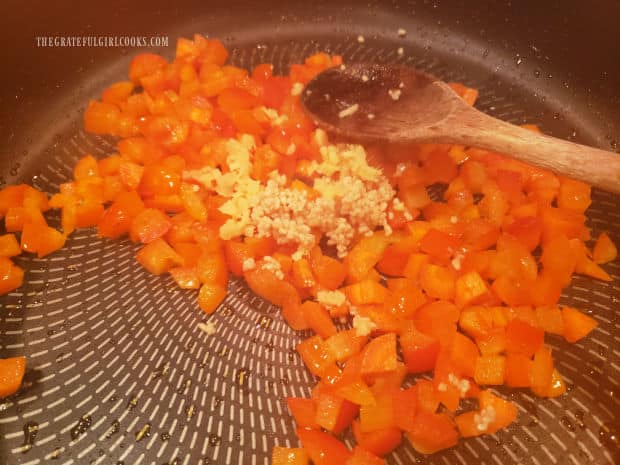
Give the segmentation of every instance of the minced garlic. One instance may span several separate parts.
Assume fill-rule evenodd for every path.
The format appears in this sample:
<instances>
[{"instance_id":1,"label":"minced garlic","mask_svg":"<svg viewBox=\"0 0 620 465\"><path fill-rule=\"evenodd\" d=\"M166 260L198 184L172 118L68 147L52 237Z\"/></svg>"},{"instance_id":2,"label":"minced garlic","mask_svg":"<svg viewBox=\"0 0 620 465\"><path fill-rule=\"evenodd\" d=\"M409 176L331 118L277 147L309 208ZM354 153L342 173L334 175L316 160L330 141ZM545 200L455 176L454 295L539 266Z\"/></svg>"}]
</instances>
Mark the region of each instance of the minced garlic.
<instances>
[{"instance_id":1,"label":"minced garlic","mask_svg":"<svg viewBox=\"0 0 620 465\"><path fill-rule=\"evenodd\" d=\"M341 291L337 290L329 291L325 290L317 291L317 300L320 304L338 307L342 305L346 302L346 298L345 294Z\"/></svg>"}]
</instances>

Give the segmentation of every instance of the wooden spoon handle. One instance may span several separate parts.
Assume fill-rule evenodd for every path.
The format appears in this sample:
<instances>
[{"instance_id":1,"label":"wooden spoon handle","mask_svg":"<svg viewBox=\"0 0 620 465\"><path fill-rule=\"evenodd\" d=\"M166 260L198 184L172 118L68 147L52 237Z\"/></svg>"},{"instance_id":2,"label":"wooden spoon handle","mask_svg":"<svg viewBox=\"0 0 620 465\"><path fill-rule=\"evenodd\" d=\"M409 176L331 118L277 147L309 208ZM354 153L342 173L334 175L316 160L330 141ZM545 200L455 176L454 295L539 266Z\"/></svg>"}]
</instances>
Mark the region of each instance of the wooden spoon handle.
<instances>
[{"instance_id":1,"label":"wooden spoon handle","mask_svg":"<svg viewBox=\"0 0 620 465\"><path fill-rule=\"evenodd\" d=\"M508 155L516 159L550 170L568 177L586 182L593 186L616 193L620 193L620 154L606 151L582 145L545 135L541 135L497 119L473 109L469 109L462 112L453 122L452 138L459 138L459 142Z\"/></svg>"}]
</instances>

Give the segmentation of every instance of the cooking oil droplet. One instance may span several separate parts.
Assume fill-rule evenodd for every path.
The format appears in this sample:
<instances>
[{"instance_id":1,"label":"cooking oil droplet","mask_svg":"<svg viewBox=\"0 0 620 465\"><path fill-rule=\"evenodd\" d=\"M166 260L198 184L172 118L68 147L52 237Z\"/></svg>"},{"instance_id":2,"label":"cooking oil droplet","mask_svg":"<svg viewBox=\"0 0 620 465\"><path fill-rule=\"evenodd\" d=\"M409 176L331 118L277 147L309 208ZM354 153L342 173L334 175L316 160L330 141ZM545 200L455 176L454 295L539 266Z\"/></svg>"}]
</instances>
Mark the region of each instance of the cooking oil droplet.
<instances>
[{"instance_id":1,"label":"cooking oil droplet","mask_svg":"<svg viewBox=\"0 0 620 465\"><path fill-rule=\"evenodd\" d=\"M261 328L265 329L269 329L273 321L272 318L269 317L265 315L261 315L258 319L256 325Z\"/></svg>"},{"instance_id":2,"label":"cooking oil droplet","mask_svg":"<svg viewBox=\"0 0 620 465\"><path fill-rule=\"evenodd\" d=\"M537 69L535 69L533 73L536 78L539 78L541 74L541 71Z\"/></svg>"},{"instance_id":3,"label":"cooking oil droplet","mask_svg":"<svg viewBox=\"0 0 620 465\"><path fill-rule=\"evenodd\" d=\"M568 431L573 432L575 431L575 427L567 416L563 416L560 418L560 422Z\"/></svg>"},{"instance_id":4,"label":"cooking oil droplet","mask_svg":"<svg viewBox=\"0 0 620 465\"><path fill-rule=\"evenodd\" d=\"M586 427L584 420L584 412L580 410L576 410L578 411L575 411L574 415L577 421L577 426L582 429L585 429Z\"/></svg>"},{"instance_id":5,"label":"cooking oil droplet","mask_svg":"<svg viewBox=\"0 0 620 465\"><path fill-rule=\"evenodd\" d=\"M22 446L22 453L28 452L33 446L39 430L39 425L35 422L29 422L24 425L23 429L24 437L24 442Z\"/></svg>"},{"instance_id":6,"label":"cooking oil droplet","mask_svg":"<svg viewBox=\"0 0 620 465\"><path fill-rule=\"evenodd\" d=\"M517 56L516 60L515 62L518 67L523 61L521 57Z\"/></svg>"},{"instance_id":7,"label":"cooking oil droplet","mask_svg":"<svg viewBox=\"0 0 620 465\"><path fill-rule=\"evenodd\" d=\"M59 458L62 452L62 448L60 447L56 447L51 453L49 457L51 460L55 460Z\"/></svg>"},{"instance_id":8,"label":"cooking oil droplet","mask_svg":"<svg viewBox=\"0 0 620 465\"><path fill-rule=\"evenodd\" d=\"M193 417L195 412L195 408L193 404L186 407L185 410L187 420L189 420Z\"/></svg>"},{"instance_id":9,"label":"cooking oil droplet","mask_svg":"<svg viewBox=\"0 0 620 465\"><path fill-rule=\"evenodd\" d=\"M133 395L131 399L128 401L127 405L127 409L128 411L132 411L137 405L138 404L138 400L137 396Z\"/></svg>"},{"instance_id":10,"label":"cooking oil droplet","mask_svg":"<svg viewBox=\"0 0 620 465\"><path fill-rule=\"evenodd\" d=\"M119 420L113 420L109 429L105 436L108 440L109 439L115 434L119 432L120 428L120 424Z\"/></svg>"},{"instance_id":11,"label":"cooking oil droplet","mask_svg":"<svg viewBox=\"0 0 620 465\"><path fill-rule=\"evenodd\" d=\"M167 432L164 432L160 434L160 439L165 442L165 441L169 441L171 439L171 435Z\"/></svg>"},{"instance_id":12,"label":"cooking oil droplet","mask_svg":"<svg viewBox=\"0 0 620 465\"><path fill-rule=\"evenodd\" d=\"M72 440L75 440L89 429L92 423L92 418L89 414L84 414L78 421L75 427L71 429L70 434Z\"/></svg>"},{"instance_id":13,"label":"cooking oil droplet","mask_svg":"<svg viewBox=\"0 0 620 465\"><path fill-rule=\"evenodd\" d=\"M618 425L609 422L602 425L599 430L599 438L602 444L610 448L615 449L620 449L620 436L618 432Z\"/></svg>"},{"instance_id":14,"label":"cooking oil droplet","mask_svg":"<svg viewBox=\"0 0 620 465\"><path fill-rule=\"evenodd\" d=\"M146 438L150 437L151 431L151 423L147 423L136 433L135 438L137 442L139 442L146 437Z\"/></svg>"},{"instance_id":15,"label":"cooking oil droplet","mask_svg":"<svg viewBox=\"0 0 620 465\"><path fill-rule=\"evenodd\" d=\"M219 445L221 442L221 437L217 435L214 433L210 433L208 437L208 439L209 445L214 446L214 447Z\"/></svg>"}]
</instances>

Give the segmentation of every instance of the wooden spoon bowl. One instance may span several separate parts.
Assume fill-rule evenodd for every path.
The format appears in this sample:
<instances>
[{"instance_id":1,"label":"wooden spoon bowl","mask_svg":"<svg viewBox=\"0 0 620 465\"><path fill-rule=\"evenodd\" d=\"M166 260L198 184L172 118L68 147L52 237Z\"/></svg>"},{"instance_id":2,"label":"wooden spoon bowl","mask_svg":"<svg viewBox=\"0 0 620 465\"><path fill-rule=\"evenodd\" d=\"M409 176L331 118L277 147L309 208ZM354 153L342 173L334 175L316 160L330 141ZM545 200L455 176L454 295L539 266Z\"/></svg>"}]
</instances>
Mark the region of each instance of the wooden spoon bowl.
<instances>
[{"instance_id":1,"label":"wooden spoon bowl","mask_svg":"<svg viewBox=\"0 0 620 465\"><path fill-rule=\"evenodd\" d=\"M422 143L451 143L477 147L498 152L612 192L620 193L620 155L532 132L489 116L469 106L445 83L430 75L402 65L353 64L325 70L309 82L302 94L302 104L319 126L342 137L362 142L385 142L399 144Z\"/></svg>"}]
</instances>

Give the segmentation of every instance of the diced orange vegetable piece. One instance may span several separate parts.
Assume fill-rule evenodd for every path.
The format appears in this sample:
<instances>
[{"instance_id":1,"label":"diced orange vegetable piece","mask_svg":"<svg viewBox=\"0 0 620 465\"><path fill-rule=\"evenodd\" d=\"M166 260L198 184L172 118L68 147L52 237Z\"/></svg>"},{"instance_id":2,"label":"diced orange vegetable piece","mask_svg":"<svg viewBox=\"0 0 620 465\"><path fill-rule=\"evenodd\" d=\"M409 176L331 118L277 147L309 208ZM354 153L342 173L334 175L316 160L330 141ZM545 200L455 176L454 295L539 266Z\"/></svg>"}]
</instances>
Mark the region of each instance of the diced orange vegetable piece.
<instances>
[{"instance_id":1,"label":"diced orange vegetable piece","mask_svg":"<svg viewBox=\"0 0 620 465\"><path fill-rule=\"evenodd\" d=\"M498 328L492 328L489 332L482 336L476 338L476 343L478 346L482 355L496 355L505 352L506 348L506 332L504 328L500 327Z\"/></svg>"},{"instance_id":2,"label":"diced orange vegetable piece","mask_svg":"<svg viewBox=\"0 0 620 465\"><path fill-rule=\"evenodd\" d=\"M274 446L272 453L271 465L309 465L309 460L308 455L305 449L301 448L293 448L277 446Z\"/></svg>"},{"instance_id":3,"label":"diced orange vegetable piece","mask_svg":"<svg viewBox=\"0 0 620 465\"><path fill-rule=\"evenodd\" d=\"M453 422L447 414L420 412L415 416L414 428L407 433L407 437L416 451L423 454L432 454L439 451L456 445L458 441L458 433Z\"/></svg>"},{"instance_id":4,"label":"diced orange vegetable piece","mask_svg":"<svg viewBox=\"0 0 620 465\"><path fill-rule=\"evenodd\" d=\"M23 204L24 194L28 186L24 184L8 186L0 190L0 216L6 215L7 211L12 208L21 207Z\"/></svg>"},{"instance_id":5,"label":"diced orange vegetable piece","mask_svg":"<svg viewBox=\"0 0 620 465\"><path fill-rule=\"evenodd\" d=\"M461 242L458 238L437 229L431 228L422 238L420 242L420 247L421 251L427 254L431 257L443 263L447 263L457 250L459 247Z\"/></svg>"},{"instance_id":6,"label":"diced orange vegetable piece","mask_svg":"<svg viewBox=\"0 0 620 465\"><path fill-rule=\"evenodd\" d=\"M362 362L361 371L362 375L367 375L380 373L395 370L397 366L396 339L396 334L392 333L388 333L377 337L371 340L362 351Z\"/></svg>"},{"instance_id":7,"label":"diced orange vegetable piece","mask_svg":"<svg viewBox=\"0 0 620 465\"><path fill-rule=\"evenodd\" d=\"M39 234L38 247L36 251L39 258L46 256L60 249L65 245L66 237L64 234L53 228L47 226L39 229ZM22 232L22 239L31 225L27 224ZM35 228L39 228L37 225Z\"/></svg>"},{"instance_id":8,"label":"diced orange vegetable piece","mask_svg":"<svg viewBox=\"0 0 620 465\"><path fill-rule=\"evenodd\" d=\"M105 211L98 224L98 237L117 238L129 232L132 221L144 208L144 204L138 194L134 191L120 193L110 207Z\"/></svg>"},{"instance_id":9,"label":"diced orange vegetable piece","mask_svg":"<svg viewBox=\"0 0 620 465\"><path fill-rule=\"evenodd\" d=\"M304 317L304 313L302 310L300 302L298 301L298 297L297 297L283 303L281 309L283 317L287 323L293 330L298 331L304 330L310 328Z\"/></svg>"},{"instance_id":10,"label":"diced orange vegetable piece","mask_svg":"<svg viewBox=\"0 0 620 465\"><path fill-rule=\"evenodd\" d=\"M344 261L348 275L352 282L357 282L365 278L370 270L379 262L386 248L389 244L389 238L381 233L376 233L371 236L362 238L352 249L348 254Z\"/></svg>"},{"instance_id":11,"label":"diced orange vegetable piece","mask_svg":"<svg viewBox=\"0 0 620 465\"><path fill-rule=\"evenodd\" d=\"M413 284L411 280L404 278L399 280L402 284L402 288L397 288L394 280L388 281L388 285L391 291L386 298L384 305L385 310L397 317L402 318L410 318L419 313L421 309L427 301L427 299L423 292Z\"/></svg>"},{"instance_id":12,"label":"diced orange vegetable piece","mask_svg":"<svg viewBox=\"0 0 620 465\"><path fill-rule=\"evenodd\" d=\"M293 281L296 286L300 289L313 287L316 283L309 263L307 259L303 258L293 262L292 271Z\"/></svg>"},{"instance_id":13,"label":"diced orange vegetable piece","mask_svg":"<svg viewBox=\"0 0 620 465\"><path fill-rule=\"evenodd\" d=\"M359 446L356 446L353 451L353 454L344 465L384 465L387 463L383 459Z\"/></svg>"},{"instance_id":14,"label":"diced orange vegetable piece","mask_svg":"<svg viewBox=\"0 0 620 465\"><path fill-rule=\"evenodd\" d=\"M408 259L403 270L403 276L415 280L419 279L420 272L422 268L429 260L429 256L425 254L419 253L412 253L408 258Z\"/></svg>"},{"instance_id":15,"label":"diced orange vegetable piece","mask_svg":"<svg viewBox=\"0 0 620 465\"><path fill-rule=\"evenodd\" d=\"M22 356L23 357L13 357L4 359L0 359L0 398L2 398L13 394L19 390L25 373L26 362L26 358Z\"/></svg>"},{"instance_id":16,"label":"diced orange vegetable piece","mask_svg":"<svg viewBox=\"0 0 620 465\"><path fill-rule=\"evenodd\" d=\"M450 359L451 361L457 369L459 374L470 378L474 377L479 353L478 348L474 342L466 336L458 332L453 336L452 345L450 353Z\"/></svg>"},{"instance_id":17,"label":"diced orange vegetable piece","mask_svg":"<svg viewBox=\"0 0 620 465\"><path fill-rule=\"evenodd\" d=\"M530 379L530 374L532 363L531 358L526 355L519 353L507 354L506 358L505 381L506 385L512 387L529 387L531 382Z\"/></svg>"},{"instance_id":18,"label":"diced orange vegetable piece","mask_svg":"<svg viewBox=\"0 0 620 465\"><path fill-rule=\"evenodd\" d=\"M200 288L198 299L198 303L200 307L205 313L210 314L214 312L226 296L227 292L226 288L216 283L204 283Z\"/></svg>"},{"instance_id":19,"label":"diced orange vegetable piece","mask_svg":"<svg viewBox=\"0 0 620 465\"><path fill-rule=\"evenodd\" d=\"M602 264L610 262L617 258L617 249L615 245L608 235L604 232L599 235L599 237L597 240L593 249L592 254L593 261L597 264Z\"/></svg>"},{"instance_id":20,"label":"diced orange vegetable piece","mask_svg":"<svg viewBox=\"0 0 620 465\"><path fill-rule=\"evenodd\" d=\"M435 338L427 335L417 330L413 325L409 325L406 330L401 333L400 338L400 343L405 363L409 372L414 373L421 373L432 370L434 366L439 352L440 346L439 341Z\"/></svg>"},{"instance_id":21,"label":"diced orange vegetable piece","mask_svg":"<svg viewBox=\"0 0 620 465\"><path fill-rule=\"evenodd\" d=\"M6 294L16 289L22 285L24 272L20 267L16 265L8 257L0 257L0 295Z\"/></svg>"},{"instance_id":22,"label":"diced orange vegetable piece","mask_svg":"<svg viewBox=\"0 0 620 465\"><path fill-rule=\"evenodd\" d=\"M360 376L354 373L348 373L350 362L345 368L342 378L333 385L334 390L338 395L357 405L376 405L376 398L372 391Z\"/></svg>"},{"instance_id":23,"label":"diced orange vegetable piece","mask_svg":"<svg viewBox=\"0 0 620 465\"><path fill-rule=\"evenodd\" d=\"M14 234L7 234L0 236L0 257L11 257L19 255L21 252L21 247Z\"/></svg>"},{"instance_id":24,"label":"diced orange vegetable piece","mask_svg":"<svg viewBox=\"0 0 620 465\"><path fill-rule=\"evenodd\" d=\"M296 433L304 448L307 452L314 465L327 465L344 464L352 455L348 448L340 441L330 434L320 431L297 428Z\"/></svg>"},{"instance_id":25,"label":"diced orange vegetable piece","mask_svg":"<svg viewBox=\"0 0 620 465\"><path fill-rule=\"evenodd\" d=\"M337 395L325 392L321 392L316 400L316 422L323 428L335 434L340 434L348 427L357 415L359 410L358 406L347 400Z\"/></svg>"},{"instance_id":26,"label":"diced orange vegetable piece","mask_svg":"<svg viewBox=\"0 0 620 465\"><path fill-rule=\"evenodd\" d=\"M593 318L571 307L564 307L562 310L562 316L564 328L563 334L566 340L572 343L576 342L588 335L598 324Z\"/></svg>"},{"instance_id":27,"label":"diced orange vegetable piece","mask_svg":"<svg viewBox=\"0 0 620 465\"><path fill-rule=\"evenodd\" d=\"M517 418L518 411L514 403L510 401L501 398L495 395L491 392L487 390L480 391L479 402L481 410L492 408L494 413L494 419L489 424L487 430L488 434L492 434L499 430L508 426Z\"/></svg>"},{"instance_id":28,"label":"diced orange vegetable piece","mask_svg":"<svg viewBox=\"0 0 620 465\"><path fill-rule=\"evenodd\" d=\"M421 267L419 280L422 288L429 296L440 299L447 300L453 299L455 294L455 278L454 274L449 268L426 263Z\"/></svg>"},{"instance_id":29,"label":"diced orange vegetable piece","mask_svg":"<svg viewBox=\"0 0 620 465\"><path fill-rule=\"evenodd\" d=\"M393 412L392 397L388 395L377 399L376 404L369 404L361 406L359 414L360 420L360 428L363 433L366 433L389 428L395 426Z\"/></svg>"},{"instance_id":30,"label":"diced orange vegetable piece","mask_svg":"<svg viewBox=\"0 0 620 465\"><path fill-rule=\"evenodd\" d=\"M367 337L357 335L355 329L348 329L350 330L339 331L326 339L325 343L327 347L332 353L337 361L343 361L360 352L364 346L367 340Z\"/></svg>"},{"instance_id":31,"label":"diced orange vegetable piece","mask_svg":"<svg viewBox=\"0 0 620 465\"><path fill-rule=\"evenodd\" d=\"M129 76L132 82L139 84L141 78L154 73L165 66L167 63L165 59L160 55L149 53L143 53L135 56L130 63L129 72Z\"/></svg>"},{"instance_id":32,"label":"diced orange vegetable piece","mask_svg":"<svg viewBox=\"0 0 620 465\"><path fill-rule=\"evenodd\" d=\"M159 210L151 208L146 208L136 215L133 219L130 228L129 234L132 241L137 242L148 243L165 235L172 225L169 217Z\"/></svg>"},{"instance_id":33,"label":"diced orange vegetable piece","mask_svg":"<svg viewBox=\"0 0 620 465\"><path fill-rule=\"evenodd\" d=\"M395 425L403 431L411 431L414 427L414 419L417 411L418 397L417 387L415 385L406 389L399 388L392 393L393 420Z\"/></svg>"},{"instance_id":34,"label":"diced orange vegetable piece","mask_svg":"<svg viewBox=\"0 0 620 465\"><path fill-rule=\"evenodd\" d=\"M224 248L227 265L229 270L236 276L243 276L243 264L246 260L254 258L252 248L247 244L239 241L229 240L224 242Z\"/></svg>"},{"instance_id":35,"label":"diced orange vegetable piece","mask_svg":"<svg viewBox=\"0 0 620 465\"><path fill-rule=\"evenodd\" d=\"M194 190L192 185L186 184L182 184L180 190L180 195L185 209L194 220L201 222L206 222L208 215L208 209L198 193Z\"/></svg>"},{"instance_id":36,"label":"diced orange vegetable piece","mask_svg":"<svg viewBox=\"0 0 620 465\"><path fill-rule=\"evenodd\" d=\"M308 369L314 374L321 377L326 372L334 365L336 359L320 336L316 335L303 341L297 345L297 350Z\"/></svg>"},{"instance_id":37,"label":"diced orange vegetable piece","mask_svg":"<svg viewBox=\"0 0 620 465\"><path fill-rule=\"evenodd\" d=\"M335 290L341 285L345 278L347 273L345 266L339 261L331 257L323 255L318 247L311 251L309 261L315 278L318 284L322 287L329 290Z\"/></svg>"},{"instance_id":38,"label":"diced orange vegetable piece","mask_svg":"<svg viewBox=\"0 0 620 465\"><path fill-rule=\"evenodd\" d=\"M530 371L530 385L533 392L537 395L543 397L548 393L551 382L554 367L550 349L544 346L543 346L535 353L533 361Z\"/></svg>"},{"instance_id":39,"label":"diced orange vegetable piece","mask_svg":"<svg viewBox=\"0 0 620 465\"><path fill-rule=\"evenodd\" d=\"M358 421L353 421L353 431L355 439L358 445L368 451L378 456L383 456L389 453L399 446L402 440L402 433L400 429L396 427L387 428L383 430L377 430L370 433L366 433L362 432Z\"/></svg>"},{"instance_id":40,"label":"diced orange vegetable piece","mask_svg":"<svg viewBox=\"0 0 620 465\"><path fill-rule=\"evenodd\" d=\"M478 427L480 420L480 412L476 411L470 411L457 415L454 420L459 431L460 435L466 438L471 437L475 437L481 435L486 432Z\"/></svg>"},{"instance_id":41,"label":"diced orange vegetable piece","mask_svg":"<svg viewBox=\"0 0 620 465\"><path fill-rule=\"evenodd\" d=\"M558 306L542 306L535 309L538 326L539 328L548 333L562 335L564 332L564 326L562 312Z\"/></svg>"},{"instance_id":42,"label":"diced orange vegetable piece","mask_svg":"<svg viewBox=\"0 0 620 465\"><path fill-rule=\"evenodd\" d=\"M565 393L567 390L566 384L557 369L554 368L551 378L551 382L546 393L543 396L553 398L558 397Z\"/></svg>"},{"instance_id":43,"label":"diced orange vegetable piece","mask_svg":"<svg viewBox=\"0 0 620 465\"><path fill-rule=\"evenodd\" d=\"M377 282L370 280L363 280L350 285L344 288L344 292L351 303L355 305L382 304L386 299L388 295L388 290L383 286Z\"/></svg>"},{"instance_id":44,"label":"diced orange vegetable piece","mask_svg":"<svg viewBox=\"0 0 620 465\"><path fill-rule=\"evenodd\" d=\"M531 356L541 347L544 342L544 331L529 324L519 319L515 318L509 322L506 328L506 351L509 353L522 353L526 355Z\"/></svg>"},{"instance_id":45,"label":"diced orange vegetable piece","mask_svg":"<svg viewBox=\"0 0 620 465\"><path fill-rule=\"evenodd\" d=\"M571 275L575 269L577 262L577 255L570 242L564 235L558 235L544 244L541 258L541 262L546 272L552 274L558 282L566 286L570 281Z\"/></svg>"},{"instance_id":46,"label":"diced orange vegetable piece","mask_svg":"<svg viewBox=\"0 0 620 465\"><path fill-rule=\"evenodd\" d=\"M505 377L505 357L500 355L481 355L476 362L474 377L474 379L478 385L500 385L504 383Z\"/></svg>"},{"instance_id":47,"label":"diced orange vegetable piece","mask_svg":"<svg viewBox=\"0 0 620 465\"><path fill-rule=\"evenodd\" d=\"M287 405L298 427L313 429L319 429L320 427L316 420L316 413L317 407L314 399L290 397L286 399Z\"/></svg>"},{"instance_id":48,"label":"diced orange vegetable piece","mask_svg":"<svg viewBox=\"0 0 620 465\"><path fill-rule=\"evenodd\" d=\"M586 211L586 209L590 206L591 202L590 192L591 188L588 184L578 181L566 178L562 178L560 181L560 187L557 200L559 208L567 209L581 213Z\"/></svg>"},{"instance_id":49,"label":"diced orange vegetable piece","mask_svg":"<svg viewBox=\"0 0 620 465\"><path fill-rule=\"evenodd\" d=\"M455 283L455 301L458 307L462 307L479 302L483 298L487 296L488 290L486 283L476 271L471 271L458 277Z\"/></svg>"},{"instance_id":50,"label":"diced orange vegetable piece","mask_svg":"<svg viewBox=\"0 0 620 465\"><path fill-rule=\"evenodd\" d=\"M158 238L141 248L136 255L137 260L145 269L154 274L158 275L168 271L175 266L183 265L183 260L165 240Z\"/></svg>"},{"instance_id":51,"label":"diced orange vegetable piece","mask_svg":"<svg viewBox=\"0 0 620 465\"><path fill-rule=\"evenodd\" d=\"M200 289L201 283L198 274L195 268L181 267L176 267L169 270L170 275L178 286L182 289Z\"/></svg>"},{"instance_id":52,"label":"diced orange vegetable piece","mask_svg":"<svg viewBox=\"0 0 620 465\"><path fill-rule=\"evenodd\" d=\"M299 300L299 294L293 285L286 281L278 278L272 271L264 269L259 268L250 270L244 273L245 279L251 290L263 298L276 305L281 307L288 302Z\"/></svg>"},{"instance_id":53,"label":"diced orange vegetable piece","mask_svg":"<svg viewBox=\"0 0 620 465\"><path fill-rule=\"evenodd\" d=\"M336 327L333 322L328 311L322 306L316 302L307 300L301 306L301 310L303 314L304 321L308 324L308 326L323 338L327 338L336 334Z\"/></svg>"}]
</instances>

